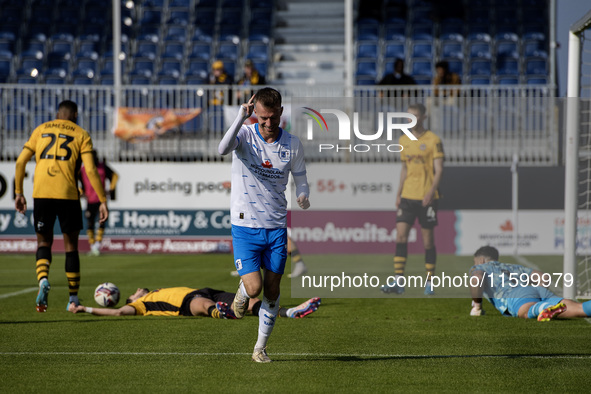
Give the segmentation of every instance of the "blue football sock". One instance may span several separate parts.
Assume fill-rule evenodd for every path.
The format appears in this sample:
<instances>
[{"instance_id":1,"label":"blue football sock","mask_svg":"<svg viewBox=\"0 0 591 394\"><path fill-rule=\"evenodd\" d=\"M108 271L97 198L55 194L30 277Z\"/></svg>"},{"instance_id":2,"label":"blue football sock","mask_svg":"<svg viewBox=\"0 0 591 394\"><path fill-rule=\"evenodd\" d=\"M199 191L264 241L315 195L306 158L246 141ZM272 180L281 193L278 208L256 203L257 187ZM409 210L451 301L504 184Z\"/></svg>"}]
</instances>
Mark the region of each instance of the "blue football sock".
<instances>
[{"instance_id":1,"label":"blue football sock","mask_svg":"<svg viewBox=\"0 0 591 394\"><path fill-rule=\"evenodd\" d=\"M533 305L532 305L528 311L528 318L533 319L537 319L538 315L545 309L553 305L552 303L546 302L539 302Z\"/></svg>"},{"instance_id":2,"label":"blue football sock","mask_svg":"<svg viewBox=\"0 0 591 394\"><path fill-rule=\"evenodd\" d=\"M591 316L591 301L587 301L583 303L582 302L582 307L585 314L589 317Z\"/></svg>"}]
</instances>

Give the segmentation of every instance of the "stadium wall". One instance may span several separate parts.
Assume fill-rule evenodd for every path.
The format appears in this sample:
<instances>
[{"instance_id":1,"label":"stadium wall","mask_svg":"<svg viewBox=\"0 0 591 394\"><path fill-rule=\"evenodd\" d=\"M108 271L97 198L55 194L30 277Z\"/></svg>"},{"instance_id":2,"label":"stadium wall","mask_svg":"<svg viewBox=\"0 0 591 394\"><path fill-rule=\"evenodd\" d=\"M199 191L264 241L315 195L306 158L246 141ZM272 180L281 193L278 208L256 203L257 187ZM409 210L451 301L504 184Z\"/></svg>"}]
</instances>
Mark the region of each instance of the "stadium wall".
<instances>
[{"instance_id":1,"label":"stadium wall","mask_svg":"<svg viewBox=\"0 0 591 394\"><path fill-rule=\"evenodd\" d=\"M105 252L150 253L178 253L231 252L229 207L230 203L230 165L226 163L110 163L120 177L115 200L110 201L111 215L105 233L103 248ZM310 211L292 210L290 219L293 235L303 253L394 253L395 227L395 195L399 182L400 164L321 164L313 163L307 166L313 205ZM436 229L437 250L441 253L469 254L481 244L494 244L505 254L513 251L510 175L509 168L451 167L445 170L439 216L439 225ZM562 254L563 234L562 187L551 187L547 185L563 185L562 169L558 167L520 169L519 251L524 254ZM14 163L0 163L0 252L34 252L36 248L31 208L25 217L14 212ZM409 253L422 253L420 230L416 225L410 233ZM34 163L29 163L25 183L25 193L32 208L32 178ZM80 244L82 253L88 249L83 232ZM580 241L581 247L588 248L589 241L584 237ZM56 251L64 247L56 238Z\"/></svg>"}]
</instances>

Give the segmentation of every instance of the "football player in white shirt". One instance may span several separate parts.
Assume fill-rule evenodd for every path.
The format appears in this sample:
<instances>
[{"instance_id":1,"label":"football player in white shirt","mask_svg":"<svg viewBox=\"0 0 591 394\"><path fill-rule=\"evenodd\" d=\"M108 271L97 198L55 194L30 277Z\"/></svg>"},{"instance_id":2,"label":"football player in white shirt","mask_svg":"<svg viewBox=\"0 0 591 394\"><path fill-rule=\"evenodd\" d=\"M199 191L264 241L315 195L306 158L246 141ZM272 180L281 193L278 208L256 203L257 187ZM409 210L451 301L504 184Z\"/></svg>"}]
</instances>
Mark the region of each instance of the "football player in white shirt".
<instances>
[{"instance_id":1,"label":"football player in white shirt","mask_svg":"<svg viewBox=\"0 0 591 394\"><path fill-rule=\"evenodd\" d=\"M264 88L251 97L248 103L241 105L239 114L220 142L218 150L221 155L232 154L231 220L235 265L241 279L232 307L236 317L241 318L244 314L250 298L256 297L263 291L263 301L259 318L258 338L251 358L256 362L271 362L266 352L266 344L274 326L279 307L280 283L284 271L287 255L287 203L285 192L291 171L296 185L297 204L303 209L309 208L309 188L307 180L303 148L299 139L279 127L283 110L281 95L276 89ZM253 110L259 122L253 125L242 125L252 114ZM262 267L264 278L260 272Z\"/></svg>"}]
</instances>

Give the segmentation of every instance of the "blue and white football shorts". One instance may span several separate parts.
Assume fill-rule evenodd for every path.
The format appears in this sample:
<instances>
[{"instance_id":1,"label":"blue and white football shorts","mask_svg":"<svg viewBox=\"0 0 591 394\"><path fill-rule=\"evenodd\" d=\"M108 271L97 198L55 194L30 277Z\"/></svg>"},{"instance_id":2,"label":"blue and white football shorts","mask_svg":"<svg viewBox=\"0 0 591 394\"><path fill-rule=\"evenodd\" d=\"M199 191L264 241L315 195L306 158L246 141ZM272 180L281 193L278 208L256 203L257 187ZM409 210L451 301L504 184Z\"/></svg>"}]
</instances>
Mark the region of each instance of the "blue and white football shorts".
<instances>
[{"instance_id":1,"label":"blue and white football shorts","mask_svg":"<svg viewBox=\"0 0 591 394\"><path fill-rule=\"evenodd\" d=\"M280 274L284 273L287 256L287 230L284 228L271 229L243 227L232 225L233 250L236 268L240 276L253 272L256 272L263 268L275 273Z\"/></svg>"},{"instance_id":2,"label":"blue and white football shorts","mask_svg":"<svg viewBox=\"0 0 591 394\"><path fill-rule=\"evenodd\" d=\"M556 295L545 287L540 286L538 287L529 286L525 287L517 287L511 292L512 298L508 298L507 301L508 311L511 316L516 317L518 316L518 312L521 306L527 303L533 302L538 303L536 302L546 301L554 305L560 302L563 298Z\"/></svg>"}]
</instances>

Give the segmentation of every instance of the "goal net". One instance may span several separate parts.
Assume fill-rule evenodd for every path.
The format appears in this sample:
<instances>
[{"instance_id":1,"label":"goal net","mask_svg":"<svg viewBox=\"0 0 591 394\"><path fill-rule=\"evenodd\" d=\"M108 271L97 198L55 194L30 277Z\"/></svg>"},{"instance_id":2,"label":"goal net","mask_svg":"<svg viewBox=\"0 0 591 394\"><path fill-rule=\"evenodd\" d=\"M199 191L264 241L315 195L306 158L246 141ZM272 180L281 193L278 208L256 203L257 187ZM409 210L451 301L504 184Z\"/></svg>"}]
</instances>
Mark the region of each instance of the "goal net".
<instances>
[{"instance_id":1,"label":"goal net","mask_svg":"<svg viewBox=\"0 0 591 394\"><path fill-rule=\"evenodd\" d=\"M569 288L565 287L564 296L568 298L591 298L591 11L571 27L569 44L567 109L566 116L566 153L565 157L566 173L565 214L565 245L564 268L565 274L571 273L575 279L575 286Z\"/></svg>"}]
</instances>

